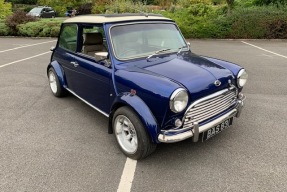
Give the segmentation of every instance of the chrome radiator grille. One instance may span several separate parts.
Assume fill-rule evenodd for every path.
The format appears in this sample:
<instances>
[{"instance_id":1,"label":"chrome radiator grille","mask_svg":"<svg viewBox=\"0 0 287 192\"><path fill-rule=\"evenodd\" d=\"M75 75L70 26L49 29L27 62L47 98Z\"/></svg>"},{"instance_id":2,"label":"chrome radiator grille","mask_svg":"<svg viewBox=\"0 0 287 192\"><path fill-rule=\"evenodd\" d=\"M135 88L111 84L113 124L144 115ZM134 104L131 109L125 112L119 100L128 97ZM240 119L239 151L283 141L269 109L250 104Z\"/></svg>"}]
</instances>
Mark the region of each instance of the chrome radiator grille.
<instances>
[{"instance_id":1,"label":"chrome radiator grille","mask_svg":"<svg viewBox=\"0 0 287 192\"><path fill-rule=\"evenodd\" d=\"M224 111L236 103L237 97L237 91L234 87L233 89L226 89L196 101L190 106L185 114L183 128L191 127L195 121L196 122L199 123L204 121Z\"/></svg>"}]
</instances>

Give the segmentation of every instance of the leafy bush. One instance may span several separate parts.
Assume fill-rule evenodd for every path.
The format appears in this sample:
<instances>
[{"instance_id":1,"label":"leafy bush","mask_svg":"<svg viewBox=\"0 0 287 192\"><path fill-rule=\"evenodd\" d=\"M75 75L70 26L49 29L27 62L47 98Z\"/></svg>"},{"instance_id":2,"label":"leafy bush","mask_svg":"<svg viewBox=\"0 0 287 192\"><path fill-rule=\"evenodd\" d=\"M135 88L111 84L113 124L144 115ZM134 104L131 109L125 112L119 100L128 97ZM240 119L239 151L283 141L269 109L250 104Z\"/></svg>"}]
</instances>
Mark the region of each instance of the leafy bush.
<instances>
[{"instance_id":1,"label":"leafy bush","mask_svg":"<svg viewBox=\"0 0 287 192\"><path fill-rule=\"evenodd\" d=\"M286 0L254 0L254 4L257 5L261 5L259 6L266 5L281 5L286 4Z\"/></svg>"},{"instance_id":2,"label":"leafy bush","mask_svg":"<svg viewBox=\"0 0 287 192\"><path fill-rule=\"evenodd\" d=\"M272 39L287 39L287 20L286 22L287 17L283 18L279 18L272 22L268 21L267 24L268 29L266 33L267 38Z\"/></svg>"},{"instance_id":3,"label":"leafy bush","mask_svg":"<svg viewBox=\"0 0 287 192\"><path fill-rule=\"evenodd\" d=\"M9 33L9 29L5 24L5 23L0 21L0 36L7 36Z\"/></svg>"},{"instance_id":4,"label":"leafy bush","mask_svg":"<svg viewBox=\"0 0 287 192\"><path fill-rule=\"evenodd\" d=\"M137 1L135 2L131 0L120 0L114 1L102 0L100 1L94 5L92 12L95 13L133 13L148 12L148 8L140 1Z\"/></svg>"},{"instance_id":5,"label":"leafy bush","mask_svg":"<svg viewBox=\"0 0 287 192\"><path fill-rule=\"evenodd\" d=\"M92 13L98 14L103 13L107 12L106 11L106 8L109 3L109 0L99 0L93 5L92 9Z\"/></svg>"},{"instance_id":6,"label":"leafy bush","mask_svg":"<svg viewBox=\"0 0 287 192\"><path fill-rule=\"evenodd\" d=\"M21 10L25 12L28 12L36 6L37 5L31 5L27 3L28 4L16 4L14 3L12 7L12 11L15 12L18 10Z\"/></svg>"},{"instance_id":7,"label":"leafy bush","mask_svg":"<svg viewBox=\"0 0 287 192\"><path fill-rule=\"evenodd\" d=\"M10 2L14 4L31 4L32 5L37 3L37 0L7 0L5 1Z\"/></svg>"},{"instance_id":8,"label":"leafy bush","mask_svg":"<svg viewBox=\"0 0 287 192\"><path fill-rule=\"evenodd\" d=\"M220 28L221 27L214 23L214 18L218 18L218 15L223 14L224 7L220 6L214 6L209 4L197 3L198 4L193 4L188 7L184 8L179 8L173 12L166 11L164 12L159 12L163 15L176 21L182 32L185 37L190 38L219 38L223 35L220 34L226 30Z\"/></svg>"},{"instance_id":9,"label":"leafy bush","mask_svg":"<svg viewBox=\"0 0 287 192\"><path fill-rule=\"evenodd\" d=\"M92 3L86 3L84 4L79 6L77 10L78 13L81 14L91 14L92 12Z\"/></svg>"},{"instance_id":10,"label":"leafy bush","mask_svg":"<svg viewBox=\"0 0 287 192\"><path fill-rule=\"evenodd\" d=\"M13 35L17 35L18 31L18 27L21 23L22 24L29 22L38 20L36 18L26 14L25 12L21 10L17 10L17 11L13 13L14 14L6 18L5 23L9 28L11 34Z\"/></svg>"},{"instance_id":11,"label":"leafy bush","mask_svg":"<svg viewBox=\"0 0 287 192\"><path fill-rule=\"evenodd\" d=\"M27 13L35 7L36 6L24 6L23 9L23 11Z\"/></svg>"},{"instance_id":12,"label":"leafy bush","mask_svg":"<svg viewBox=\"0 0 287 192\"><path fill-rule=\"evenodd\" d=\"M63 20L49 19L44 19L34 22L29 22L25 24L21 24L19 27L19 34L23 36L36 37L57 37L59 33L61 24Z\"/></svg>"},{"instance_id":13,"label":"leafy bush","mask_svg":"<svg viewBox=\"0 0 287 192\"><path fill-rule=\"evenodd\" d=\"M3 1L5 0L0 0L0 19L3 19L12 14L12 7L11 3L7 3Z\"/></svg>"},{"instance_id":14,"label":"leafy bush","mask_svg":"<svg viewBox=\"0 0 287 192\"><path fill-rule=\"evenodd\" d=\"M260 7L247 7L239 6L229 15L226 14L227 10L227 6L215 6L199 3L197 4L193 4L185 8L179 8L175 11L171 12L167 11L161 13L165 16L175 20L179 26L183 34L187 38L236 38L234 39L243 38L256 38L260 39L264 38L268 39L273 38L287 38L287 8L284 6L280 8L274 6Z\"/></svg>"},{"instance_id":15,"label":"leafy bush","mask_svg":"<svg viewBox=\"0 0 287 192\"><path fill-rule=\"evenodd\" d=\"M230 20L230 34L227 36L230 38L268 38L266 39L275 38L286 38L287 30L287 13L282 10L278 10L277 8L268 6L270 7L260 7L242 8L235 10L231 16L226 18L226 19Z\"/></svg>"}]
</instances>

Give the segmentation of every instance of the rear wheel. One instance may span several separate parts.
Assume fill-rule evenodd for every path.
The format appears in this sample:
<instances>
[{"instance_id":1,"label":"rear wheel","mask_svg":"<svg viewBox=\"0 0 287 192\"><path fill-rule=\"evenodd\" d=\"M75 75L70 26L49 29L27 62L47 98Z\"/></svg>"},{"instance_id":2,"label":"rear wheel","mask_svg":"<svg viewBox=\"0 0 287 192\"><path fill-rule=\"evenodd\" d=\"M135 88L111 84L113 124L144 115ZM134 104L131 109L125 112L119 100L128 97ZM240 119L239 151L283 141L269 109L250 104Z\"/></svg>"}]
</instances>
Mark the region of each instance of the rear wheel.
<instances>
[{"instance_id":1,"label":"rear wheel","mask_svg":"<svg viewBox=\"0 0 287 192\"><path fill-rule=\"evenodd\" d=\"M115 113L113 117L113 129L115 136L120 148L125 155L132 159L138 160L146 157L153 152L156 148L156 144L151 142L151 140L145 129L145 128L138 117L130 108L126 107L120 107Z\"/></svg>"},{"instance_id":2,"label":"rear wheel","mask_svg":"<svg viewBox=\"0 0 287 192\"><path fill-rule=\"evenodd\" d=\"M62 87L60 83L57 75L54 69L52 68L53 67L49 68L48 72L48 76L50 88L55 97L61 97L65 96L66 92L66 90Z\"/></svg>"}]
</instances>

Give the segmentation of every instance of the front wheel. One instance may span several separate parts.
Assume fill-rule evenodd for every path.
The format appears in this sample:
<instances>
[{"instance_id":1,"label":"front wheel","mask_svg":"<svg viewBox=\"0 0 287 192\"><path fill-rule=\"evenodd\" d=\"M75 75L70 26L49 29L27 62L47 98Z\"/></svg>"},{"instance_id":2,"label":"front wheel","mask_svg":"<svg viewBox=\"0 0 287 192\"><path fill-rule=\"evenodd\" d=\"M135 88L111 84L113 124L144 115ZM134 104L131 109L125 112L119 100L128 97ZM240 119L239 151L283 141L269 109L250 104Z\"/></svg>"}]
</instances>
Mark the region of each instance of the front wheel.
<instances>
[{"instance_id":1,"label":"front wheel","mask_svg":"<svg viewBox=\"0 0 287 192\"><path fill-rule=\"evenodd\" d=\"M125 155L132 159L138 160L146 157L153 152L156 148L156 144L151 142L151 140L138 116L128 107L120 107L115 113L113 117L113 129L115 136L120 148Z\"/></svg>"}]
</instances>

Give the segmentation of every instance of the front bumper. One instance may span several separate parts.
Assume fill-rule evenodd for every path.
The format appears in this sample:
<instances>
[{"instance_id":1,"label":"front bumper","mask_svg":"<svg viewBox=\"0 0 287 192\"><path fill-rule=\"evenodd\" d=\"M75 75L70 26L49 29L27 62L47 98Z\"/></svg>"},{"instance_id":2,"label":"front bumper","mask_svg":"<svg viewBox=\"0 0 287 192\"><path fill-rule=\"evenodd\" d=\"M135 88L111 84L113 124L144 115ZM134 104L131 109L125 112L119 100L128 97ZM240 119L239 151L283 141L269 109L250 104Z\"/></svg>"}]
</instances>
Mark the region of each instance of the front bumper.
<instances>
[{"instance_id":1,"label":"front bumper","mask_svg":"<svg viewBox=\"0 0 287 192\"><path fill-rule=\"evenodd\" d=\"M192 137L193 142L197 142L199 138L199 134L219 124L225 120L230 119L228 118L237 117L237 119L240 115L244 105L244 101L246 97L242 94L240 93L238 97L237 103L234 109L214 120L208 123L201 126L200 127L198 123L194 123L193 127L188 129L189 130L183 129L177 129L177 128L170 130L164 131L163 130L161 134L159 134L158 139L160 142L167 143L171 143L181 141Z\"/></svg>"}]
</instances>

